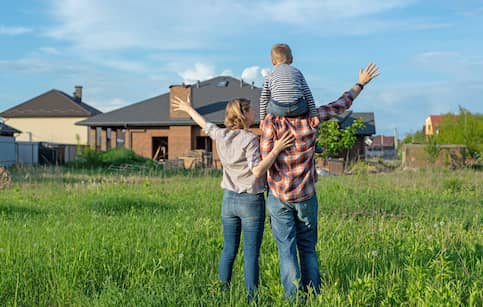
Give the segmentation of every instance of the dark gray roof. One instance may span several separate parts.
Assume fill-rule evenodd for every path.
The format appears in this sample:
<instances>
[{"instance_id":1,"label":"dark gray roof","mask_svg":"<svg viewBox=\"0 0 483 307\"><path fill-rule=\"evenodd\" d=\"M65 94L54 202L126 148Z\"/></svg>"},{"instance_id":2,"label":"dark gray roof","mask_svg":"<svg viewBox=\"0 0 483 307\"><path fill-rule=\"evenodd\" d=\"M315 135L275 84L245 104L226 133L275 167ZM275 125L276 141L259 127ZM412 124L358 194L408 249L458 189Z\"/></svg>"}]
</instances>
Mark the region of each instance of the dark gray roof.
<instances>
[{"instance_id":1,"label":"dark gray roof","mask_svg":"<svg viewBox=\"0 0 483 307\"><path fill-rule=\"evenodd\" d=\"M225 107L229 100L239 97L250 99L253 110L256 112L256 124L259 124L259 100L261 89L245 82L241 86L241 81L232 77L226 76L220 76L199 83L199 88L197 84L192 84L192 104L196 110L208 120L216 124L224 124ZM78 125L95 126L108 126L112 127L119 126L158 126L181 125L196 125L191 119L171 119L169 109L169 92L119 109L92 117L77 123Z\"/></svg>"},{"instance_id":2,"label":"dark gray roof","mask_svg":"<svg viewBox=\"0 0 483 307\"><path fill-rule=\"evenodd\" d=\"M75 98L59 90L53 89L18 105L0 113L0 116L7 118L32 117L88 117L102 113L93 107L88 105L84 102L76 101Z\"/></svg>"},{"instance_id":3,"label":"dark gray roof","mask_svg":"<svg viewBox=\"0 0 483 307\"><path fill-rule=\"evenodd\" d=\"M22 132L18 130L5 124L0 122L0 135L4 134L8 134L19 133Z\"/></svg>"},{"instance_id":4,"label":"dark gray roof","mask_svg":"<svg viewBox=\"0 0 483 307\"><path fill-rule=\"evenodd\" d=\"M373 112L360 112L346 111L333 119L339 121L340 128L343 129L351 125L357 119L362 118L365 127L361 129L357 129L356 134L360 135L369 136L375 134L375 121Z\"/></svg>"}]
</instances>

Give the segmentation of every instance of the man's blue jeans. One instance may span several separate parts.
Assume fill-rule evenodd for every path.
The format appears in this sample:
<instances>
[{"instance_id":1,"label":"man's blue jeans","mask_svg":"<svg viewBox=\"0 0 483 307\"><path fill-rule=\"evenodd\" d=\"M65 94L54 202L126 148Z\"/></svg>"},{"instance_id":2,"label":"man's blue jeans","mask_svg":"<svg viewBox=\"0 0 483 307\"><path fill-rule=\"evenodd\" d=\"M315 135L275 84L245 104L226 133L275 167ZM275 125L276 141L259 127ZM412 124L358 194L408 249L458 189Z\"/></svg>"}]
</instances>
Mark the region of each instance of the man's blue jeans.
<instances>
[{"instance_id":1,"label":"man's blue jeans","mask_svg":"<svg viewBox=\"0 0 483 307\"><path fill-rule=\"evenodd\" d=\"M276 198L273 194L269 193L267 201L267 207L270 214L272 231L279 249L281 281L285 291L285 296L289 298L294 297L299 289L306 291L308 287L311 287L318 293L320 289L320 272L315 248L317 240L317 216L318 204L316 194L310 199L302 202L294 203L289 203L283 202ZM297 255L297 248L299 253L300 263L300 268Z\"/></svg>"},{"instance_id":2,"label":"man's blue jeans","mask_svg":"<svg viewBox=\"0 0 483 307\"><path fill-rule=\"evenodd\" d=\"M222 205L222 218L224 237L224 245L219 266L219 277L222 283L229 284L232 276L232 270L240 242L241 229L243 230L244 240L244 270L245 284L248 294L248 300L252 299L259 284L259 253L263 236L265 215L265 201L263 193L258 194L238 193L231 191L225 190Z\"/></svg>"}]
</instances>

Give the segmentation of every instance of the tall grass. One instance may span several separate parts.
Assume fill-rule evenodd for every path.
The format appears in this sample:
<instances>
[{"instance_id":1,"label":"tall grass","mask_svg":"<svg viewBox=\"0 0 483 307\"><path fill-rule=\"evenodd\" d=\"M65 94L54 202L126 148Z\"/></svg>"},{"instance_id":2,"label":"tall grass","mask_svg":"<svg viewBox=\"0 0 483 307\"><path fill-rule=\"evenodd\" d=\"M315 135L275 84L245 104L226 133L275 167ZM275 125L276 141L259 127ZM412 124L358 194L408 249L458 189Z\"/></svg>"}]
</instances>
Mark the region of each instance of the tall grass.
<instances>
[{"instance_id":1,"label":"tall grass","mask_svg":"<svg viewBox=\"0 0 483 307\"><path fill-rule=\"evenodd\" d=\"M246 300L243 284L243 262L241 253L236 261L233 286L228 293L220 292L217 280L217 266L223 243L220 216L222 193L219 174L188 172L175 174L155 173L112 173L101 170L77 170L62 168L13 169L13 185L0 192L0 305L51 306L61 305L126 306L193 306L244 305ZM483 173L471 171L421 171L384 174L321 178L317 186L319 205L319 238L317 247L323 279L321 295L307 299L308 306L361 305L462 305L481 306L483 293L483 236L482 217L483 209ZM278 254L267 220L261 254L261 274L260 305L286 305L279 279Z\"/></svg>"}]
</instances>

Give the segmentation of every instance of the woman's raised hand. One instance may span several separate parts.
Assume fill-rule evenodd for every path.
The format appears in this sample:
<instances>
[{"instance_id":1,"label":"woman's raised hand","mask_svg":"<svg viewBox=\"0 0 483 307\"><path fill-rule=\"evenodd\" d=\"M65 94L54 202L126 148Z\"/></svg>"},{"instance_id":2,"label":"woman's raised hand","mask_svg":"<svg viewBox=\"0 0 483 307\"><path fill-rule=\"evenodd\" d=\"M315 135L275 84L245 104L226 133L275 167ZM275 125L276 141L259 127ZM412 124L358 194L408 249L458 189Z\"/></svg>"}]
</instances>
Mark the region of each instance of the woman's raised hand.
<instances>
[{"instance_id":1,"label":"woman's raised hand","mask_svg":"<svg viewBox=\"0 0 483 307\"><path fill-rule=\"evenodd\" d=\"M173 107L175 111L182 111L187 112L191 109L190 96L188 95L185 101L176 96L174 97L173 102Z\"/></svg>"},{"instance_id":2,"label":"woman's raised hand","mask_svg":"<svg viewBox=\"0 0 483 307\"><path fill-rule=\"evenodd\" d=\"M275 141L274 146L274 150L277 154L289 147L292 146L295 140L290 131L287 131L281 138Z\"/></svg>"}]
</instances>

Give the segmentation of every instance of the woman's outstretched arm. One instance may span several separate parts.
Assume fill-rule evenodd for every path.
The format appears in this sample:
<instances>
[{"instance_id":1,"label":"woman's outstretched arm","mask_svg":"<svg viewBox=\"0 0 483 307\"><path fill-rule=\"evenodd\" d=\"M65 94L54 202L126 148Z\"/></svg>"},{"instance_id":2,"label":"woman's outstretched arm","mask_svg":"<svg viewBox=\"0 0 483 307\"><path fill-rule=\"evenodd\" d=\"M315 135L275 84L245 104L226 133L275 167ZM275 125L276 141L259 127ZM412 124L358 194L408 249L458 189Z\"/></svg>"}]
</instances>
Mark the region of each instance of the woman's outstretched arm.
<instances>
[{"instance_id":1,"label":"woman's outstretched arm","mask_svg":"<svg viewBox=\"0 0 483 307\"><path fill-rule=\"evenodd\" d=\"M191 105L189 96L187 96L186 101L183 100L178 97L174 97L173 102L173 106L175 111L182 111L188 113L191 118L203 129L205 129L207 123L203 116L200 115Z\"/></svg>"},{"instance_id":2,"label":"woman's outstretched arm","mask_svg":"<svg viewBox=\"0 0 483 307\"><path fill-rule=\"evenodd\" d=\"M271 167L277 158L280 153L287 148L291 147L294 142L294 138L288 130L281 138L274 142L274 146L271 152L267 155L265 157L260 163L252 168L252 172L257 178L262 176L266 174L267 170ZM259 146L257 141L256 147Z\"/></svg>"}]
</instances>

